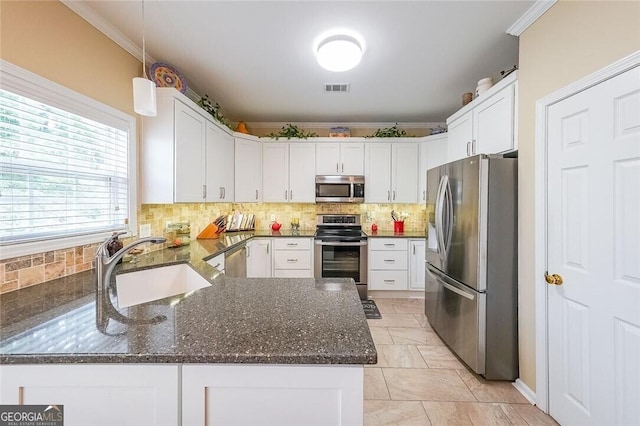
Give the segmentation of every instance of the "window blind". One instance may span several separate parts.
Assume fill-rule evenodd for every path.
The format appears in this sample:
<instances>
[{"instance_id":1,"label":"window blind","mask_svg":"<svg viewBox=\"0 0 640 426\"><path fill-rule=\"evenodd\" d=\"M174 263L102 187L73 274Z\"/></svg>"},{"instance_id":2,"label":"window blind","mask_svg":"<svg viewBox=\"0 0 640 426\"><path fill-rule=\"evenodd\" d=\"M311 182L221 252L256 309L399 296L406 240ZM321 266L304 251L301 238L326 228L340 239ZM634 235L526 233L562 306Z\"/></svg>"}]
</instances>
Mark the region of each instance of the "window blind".
<instances>
[{"instance_id":1,"label":"window blind","mask_svg":"<svg viewBox=\"0 0 640 426\"><path fill-rule=\"evenodd\" d=\"M5 90L0 89L0 244L42 240L126 229L129 215L128 206L128 149L129 139L127 130L116 128Z\"/></svg>"}]
</instances>

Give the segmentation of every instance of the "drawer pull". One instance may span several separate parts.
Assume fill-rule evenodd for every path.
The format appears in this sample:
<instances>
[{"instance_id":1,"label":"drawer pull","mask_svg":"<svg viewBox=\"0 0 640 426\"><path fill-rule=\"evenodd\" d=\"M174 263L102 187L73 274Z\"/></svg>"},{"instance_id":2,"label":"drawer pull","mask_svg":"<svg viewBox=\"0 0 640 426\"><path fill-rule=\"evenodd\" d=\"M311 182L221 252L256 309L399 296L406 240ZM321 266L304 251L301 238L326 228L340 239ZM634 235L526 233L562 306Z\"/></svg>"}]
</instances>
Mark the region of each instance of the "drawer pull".
<instances>
[{"instance_id":1,"label":"drawer pull","mask_svg":"<svg viewBox=\"0 0 640 426\"><path fill-rule=\"evenodd\" d=\"M395 247L395 243L385 243L384 246L387 247Z\"/></svg>"},{"instance_id":2,"label":"drawer pull","mask_svg":"<svg viewBox=\"0 0 640 426\"><path fill-rule=\"evenodd\" d=\"M287 262L292 263L294 263L298 261L298 259L287 259Z\"/></svg>"},{"instance_id":3,"label":"drawer pull","mask_svg":"<svg viewBox=\"0 0 640 426\"><path fill-rule=\"evenodd\" d=\"M287 246L298 246L298 243L287 243Z\"/></svg>"},{"instance_id":4,"label":"drawer pull","mask_svg":"<svg viewBox=\"0 0 640 426\"><path fill-rule=\"evenodd\" d=\"M387 283L395 283L395 280L393 279L385 279L384 282Z\"/></svg>"},{"instance_id":5,"label":"drawer pull","mask_svg":"<svg viewBox=\"0 0 640 426\"><path fill-rule=\"evenodd\" d=\"M221 265L221 263L217 263L217 264L213 266L213 268L218 269Z\"/></svg>"},{"instance_id":6,"label":"drawer pull","mask_svg":"<svg viewBox=\"0 0 640 426\"><path fill-rule=\"evenodd\" d=\"M385 259L384 262L391 263L395 263L395 260L391 259Z\"/></svg>"}]
</instances>

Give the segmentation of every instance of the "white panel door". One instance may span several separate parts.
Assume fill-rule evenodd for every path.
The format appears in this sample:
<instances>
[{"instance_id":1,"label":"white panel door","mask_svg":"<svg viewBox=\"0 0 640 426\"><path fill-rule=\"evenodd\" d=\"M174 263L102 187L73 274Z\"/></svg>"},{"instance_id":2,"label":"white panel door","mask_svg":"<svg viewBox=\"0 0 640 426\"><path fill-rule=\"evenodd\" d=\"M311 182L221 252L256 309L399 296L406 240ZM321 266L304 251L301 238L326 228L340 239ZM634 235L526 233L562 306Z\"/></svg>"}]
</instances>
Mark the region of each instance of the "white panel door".
<instances>
[{"instance_id":1,"label":"white panel door","mask_svg":"<svg viewBox=\"0 0 640 426\"><path fill-rule=\"evenodd\" d=\"M262 148L263 154L263 174L262 178L263 192L263 202L289 202L289 143L265 143Z\"/></svg>"},{"instance_id":2,"label":"white panel door","mask_svg":"<svg viewBox=\"0 0 640 426\"><path fill-rule=\"evenodd\" d=\"M271 239L253 239L247 242L247 278L268 278L272 276L272 264L271 243Z\"/></svg>"},{"instance_id":3,"label":"white panel door","mask_svg":"<svg viewBox=\"0 0 640 426\"><path fill-rule=\"evenodd\" d=\"M549 354L549 413L562 425L640 425L640 70L636 68L549 107L548 136L548 249L548 273L561 275L562 285L550 285L548 294Z\"/></svg>"},{"instance_id":4,"label":"white panel door","mask_svg":"<svg viewBox=\"0 0 640 426\"><path fill-rule=\"evenodd\" d=\"M180 102L175 101L175 196L175 202L204 202L205 166L205 132L206 120L195 111Z\"/></svg>"},{"instance_id":5,"label":"white panel door","mask_svg":"<svg viewBox=\"0 0 640 426\"><path fill-rule=\"evenodd\" d=\"M416 203L419 182L418 175L418 161L419 159L418 144L414 143L394 143L392 146L392 166L391 170L392 176L392 202L397 203Z\"/></svg>"},{"instance_id":6,"label":"white panel door","mask_svg":"<svg viewBox=\"0 0 640 426\"><path fill-rule=\"evenodd\" d=\"M315 144L311 143L291 143L289 150L289 202L311 203L315 203L315 182L316 168Z\"/></svg>"},{"instance_id":7,"label":"white panel door","mask_svg":"<svg viewBox=\"0 0 640 426\"><path fill-rule=\"evenodd\" d=\"M447 133L429 136L425 141L419 144L419 170L418 175L419 179L418 194L418 202L421 204L426 203L427 179L427 171L434 167L447 163Z\"/></svg>"}]
</instances>

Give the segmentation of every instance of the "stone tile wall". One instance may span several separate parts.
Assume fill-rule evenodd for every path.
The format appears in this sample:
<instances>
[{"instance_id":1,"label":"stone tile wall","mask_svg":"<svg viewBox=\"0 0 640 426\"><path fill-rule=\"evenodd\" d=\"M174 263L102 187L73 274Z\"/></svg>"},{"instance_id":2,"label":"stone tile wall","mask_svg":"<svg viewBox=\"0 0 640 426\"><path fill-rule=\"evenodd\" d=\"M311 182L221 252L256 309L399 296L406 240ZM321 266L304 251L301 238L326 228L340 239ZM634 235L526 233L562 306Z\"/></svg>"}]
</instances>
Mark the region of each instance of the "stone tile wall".
<instances>
[{"instance_id":1,"label":"stone tile wall","mask_svg":"<svg viewBox=\"0 0 640 426\"><path fill-rule=\"evenodd\" d=\"M369 230L372 224L376 223L380 231L393 231L393 222L390 215L391 210L398 212L405 212L410 215L405 222L405 231L414 230L423 231L426 218L425 206L417 204L336 204L252 203L183 203L164 205L141 205L138 214L138 225L150 224L154 236L162 235L172 241L176 235L166 230L167 222L190 222L191 228L190 238L195 239L203 228L218 216L235 210L256 215L256 229L268 230L271 223L270 217L273 213L286 231L291 228L291 218L298 217L301 229L311 230L316 228L316 214L361 214L363 230ZM92 269L96 250L99 243L25 256L0 261L0 294L42 283L61 277ZM146 245L145 250L160 250L164 245ZM130 240L124 239L126 245Z\"/></svg>"}]
</instances>

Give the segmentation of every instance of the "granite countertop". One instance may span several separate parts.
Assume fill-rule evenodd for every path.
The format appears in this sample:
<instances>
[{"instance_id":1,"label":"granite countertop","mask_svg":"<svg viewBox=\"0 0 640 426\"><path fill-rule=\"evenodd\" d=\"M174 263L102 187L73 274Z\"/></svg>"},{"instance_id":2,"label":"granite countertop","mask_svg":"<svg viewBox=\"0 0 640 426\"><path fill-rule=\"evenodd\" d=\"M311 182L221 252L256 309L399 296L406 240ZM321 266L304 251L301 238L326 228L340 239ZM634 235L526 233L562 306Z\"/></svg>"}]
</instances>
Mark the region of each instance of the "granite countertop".
<instances>
[{"instance_id":1,"label":"granite countertop","mask_svg":"<svg viewBox=\"0 0 640 426\"><path fill-rule=\"evenodd\" d=\"M368 238L425 238L425 230L406 230L401 233L396 233L392 231L379 231L374 232L369 229L364 231Z\"/></svg>"},{"instance_id":2,"label":"granite countertop","mask_svg":"<svg viewBox=\"0 0 640 426\"><path fill-rule=\"evenodd\" d=\"M351 279L230 278L220 274L203 260L213 257L252 237L255 233L242 233L215 240L194 240L187 246L156 251L140 256L138 264L123 264L117 267L116 273L187 262L212 285L194 292L120 309L112 315L102 332L96 326L96 297L94 272L89 271L58 279L48 283L0 295L0 364L81 363L254 363L277 364L375 364L377 355L355 285ZM108 300L117 301L114 288ZM148 323L152 317L160 320Z\"/></svg>"}]
</instances>

